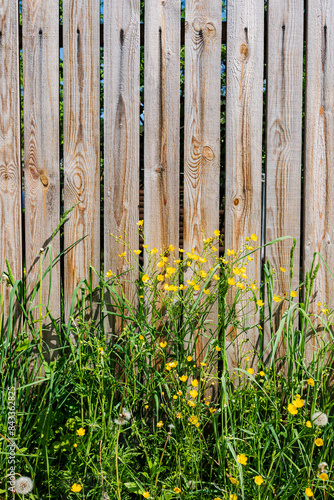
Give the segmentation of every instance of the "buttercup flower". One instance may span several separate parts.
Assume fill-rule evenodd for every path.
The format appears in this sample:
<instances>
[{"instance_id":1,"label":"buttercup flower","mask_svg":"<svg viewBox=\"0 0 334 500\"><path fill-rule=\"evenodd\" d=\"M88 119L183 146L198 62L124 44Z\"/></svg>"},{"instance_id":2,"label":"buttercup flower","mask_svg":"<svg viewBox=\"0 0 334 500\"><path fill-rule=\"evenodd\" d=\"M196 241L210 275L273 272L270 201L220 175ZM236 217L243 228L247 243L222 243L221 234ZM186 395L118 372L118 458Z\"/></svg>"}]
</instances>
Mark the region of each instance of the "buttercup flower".
<instances>
[{"instance_id":1,"label":"buttercup flower","mask_svg":"<svg viewBox=\"0 0 334 500\"><path fill-rule=\"evenodd\" d=\"M265 377L265 372L261 371L259 373L261 377Z\"/></svg>"},{"instance_id":2,"label":"buttercup flower","mask_svg":"<svg viewBox=\"0 0 334 500\"><path fill-rule=\"evenodd\" d=\"M146 492L143 492L142 495L144 498L149 498L150 494L147 490Z\"/></svg>"},{"instance_id":3,"label":"buttercup flower","mask_svg":"<svg viewBox=\"0 0 334 500\"><path fill-rule=\"evenodd\" d=\"M160 420L157 424L158 429L159 428L163 427L164 423L161 421Z\"/></svg>"},{"instance_id":4,"label":"buttercup flower","mask_svg":"<svg viewBox=\"0 0 334 500\"><path fill-rule=\"evenodd\" d=\"M309 428L312 428L312 425L310 421L307 421L305 425Z\"/></svg>"},{"instance_id":5,"label":"buttercup flower","mask_svg":"<svg viewBox=\"0 0 334 500\"><path fill-rule=\"evenodd\" d=\"M177 487L175 487L174 490L175 493L180 493L181 491L181 489Z\"/></svg>"},{"instance_id":6,"label":"buttercup flower","mask_svg":"<svg viewBox=\"0 0 334 500\"><path fill-rule=\"evenodd\" d=\"M199 380L195 379L191 381L191 385L194 387L198 387L198 381Z\"/></svg>"},{"instance_id":7,"label":"buttercup flower","mask_svg":"<svg viewBox=\"0 0 334 500\"><path fill-rule=\"evenodd\" d=\"M295 291L291 291L290 295L292 298L297 297L297 292Z\"/></svg>"},{"instance_id":8,"label":"buttercup flower","mask_svg":"<svg viewBox=\"0 0 334 500\"><path fill-rule=\"evenodd\" d=\"M84 430L86 429L80 428L77 430L77 434L80 436L84 436L86 431Z\"/></svg>"},{"instance_id":9,"label":"buttercup flower","mask_svg":"<svg viewBox=\"0 0 334 500\"><path fill-rule=\"evenodd\" d=\"M247 372L252 375L254 373L254 369L253 368L249 368L248 367Z\"/></svg>"},{"instance_id":10,"label":"buttercup flower","mask_svg":"<svg viewBox=\"0 0 334 500\"><path fill-rule=\"evenodd\" d=\"M31 478L23 476L21 476L21 477L15 480L15 492L21 495L26 495L28 494L32 491L33 487L33 483L31 479Z\"/></svg>"},{"instance_id":11,"label":"buttercup flower","mask_svg":"<svg viewBox=\"0 0 334 500\"><path fill-rule=\"evenodd\" d=\"M142 281L145 283L149 280L149 276L146 274L145 273L142 277Z\"/></svg>"},{"instance_id":12,"label":"buttercup flower","mask_svg":"<svg viewBox=\"0 0 334 500\"><path fill-rule=\"evenodd\" d=\"M298 412L298 411L297 407L293 404L290 403L288 406L288 410L292 415L296 415Z\"/></svg>"},{"instance_id":13,"label":"buttercup flower","mask_svg":"<svg viewBox=\"0 0 334 500\"><path fill-rule=\"evenodd\" d=\"M323 440L321 438L317 438L315 441L315 445L319 447L323 445Z\"/></svg>"},{"instance_id":14,"label":"buttercup flower","mask_svg":"<svg viewBox=\"0 0 334 500\"><path fill-rule=\"evenodd\" d=\"M319 412L315 412L312 416L311 419L314 424L321 427L326 426L328 422L328 418L326 414L323 413L318 411Z\"/></svg>"},{"instance_id":15,"label":"buttercup flower","mask_svg":"<svg viewBox=\"0 0 334 500\"><path fill-rule=\"evenodd\" d=\"M167 346L167 342L166 341L164 342L160 342L160 344L159 344L161 348L165 348Z\"/></svg>"},{"instance_id":16,"label":"buttercup flower","mask_svg":"<svg viewBox=\"0 0 334 500\"><path fill-rule=\"evenodd\" d=\"M329 478L327 474L325 473L321 473L319 476L320 479L324 480L328 480Z\"/></svg>"},{"instance_id":17,"label":"buttercup flower","mask_svg":"<svg viewBox=\"0 0 334 500\"><path fill-rule=\"evenodd\" d=\"M215 350L219 352L220 350L221 352L221 348L219 346L215 346Z\"/></svg>"},{"instance_id":18,"label":"buttercup flower","mask_svg":"<svg viewBox=\"0 0 334 500\"><path fill-rule=\"evenodd\" d=\"M265 304L264 303L263 301L259 299L260 300L256 300L258 301L256 302L259 307L261 307Z\"/></svg>"},{"instance_id":19,"label":"buttercup flower","mask_svg":"<svg viewBox=\"0 0 334 500\"><path fill-rule=\"evenodd\" d=\"M113 273L110 269L106 274L106 276L104 277L108 278L112 276L113 274Z\"/></svg>"},{"instance_id":20,"label":"buttercup flower","mask_svg":"<svg viewBox=\"0 0 334 500\"><path fill-rule=\"evenodd\" d=\"M198 392L195 390L191 390L190 393L191 397L196 398L198 396Z\"/></svg>"},{"instance_id":21,"label":"buttercup flower","mask_svg":"<svg viewBox=\"0 0 334 500\"><path fill-rule=\"evenodd\" d=\"M186 382L188 378L188 376L187 375L183 375L179 377L179 380L183 382Z\"/></svg>"},{"instance_id":22,"label":"buttercup flower","mask_svg":"<svg viewBox=\"0 0 334 500\"><path fill-rule=\"evenodd\" d=\"M235 494L230 494L230 499L228 500L237 500L237 495Z\"/></svg>"},{"instance_id":23,"label":"buttercup flower","mask_svg":"<svg viewBox=\"0 0 334 500\"><path fill-rule=\"evenodd\" d=\"M71 491L74 492L80 492L82 490L82 486L78 484L74 483L72 486Z\"/></svg>"},{"instance_id":24,"label":"buttercup flower","mask_svg":"<svg viewBox=\"0 0 334 500\"><path fill-rule=\"evenodd\" d=\"M237 455L237 462L243 465L246 465L247 461L247 457L243 454L239 454L241 455Z\"/></svg>"},{"instance_id":25,"label":"buttercup flower","mask_svg":"<svg viewBox=\"0 0 334 500\"><path fill-rule=\"evenodd\" d=\"M310 488L306 488L305 493L307 497L312 497L313 495L313 493L311 489Z\"/></svg>"},{"instance_id":26,"label":"buttercup flower","mask_svg":"<svg viewBox=\"0 0 334 500\"><path fill-rule=\"evenodd\" d=\"M305 402L304 400L299 397L295 397L297 398L293 401L293 404L298 408L302 408L304 406Z\"/></svg>"},{"instance_id":27,"label":"buttercup flower","mask_svg":"<svg viewBox=\"0 0 334 500\"><path fill-rule=\"evenodd\" d=\"M259 476L255 476L254 479L255 483L260 486L264 481L261 475L257 475Z\"/></svg>"},{"instance_id":28,"label":"buttercup flower","mask_svg":"<svg viewBox=\"0 0 334 500\"><path fill-rule=\"evenodd\" d=\"M306 379L308 380L306 381L308 385L311 385L309 386L314 387L315 383L313 379L312 378L308 378L310 379Z\"/></svg>"},{"instance_id":29,"label":"buttercup flower","mask_svg":"<svg viewBox=\"0 0 334 500\"><path fill-rule=\"evenodd\" d=\"M231 476L230 475L229 480L230 480L232 484L237 485L239 484L239 481L235 478Z\"/></svg>"}]
</instances>

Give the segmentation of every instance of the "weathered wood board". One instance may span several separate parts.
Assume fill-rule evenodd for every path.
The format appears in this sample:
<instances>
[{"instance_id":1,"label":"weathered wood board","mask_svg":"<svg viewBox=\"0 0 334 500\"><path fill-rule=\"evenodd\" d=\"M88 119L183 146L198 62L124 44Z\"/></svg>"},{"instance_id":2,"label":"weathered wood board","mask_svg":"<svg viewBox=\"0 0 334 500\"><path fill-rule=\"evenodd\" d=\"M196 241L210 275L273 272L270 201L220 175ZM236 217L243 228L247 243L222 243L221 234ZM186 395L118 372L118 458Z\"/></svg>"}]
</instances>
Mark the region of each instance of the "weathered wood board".
<instances>
[{"instance_id":1,"label":"weathered wood board","mask_svg":"<svg viewBox=\"0 0 334 500\"><path fill-rule=\"evenodd\" d=\"M39 2L28 0L23 3L22 19L23 23L23 81L24 103L24 162L25 204L25 251L27 280L31 288L39 278L40 260L39 252L41 248L46 249L53 232L59 223L60 215L60 181L59 156L59 2L54 0ZM52 282L49 308L54 318L60 318L60 263L52 268ZM57 336L50 331L45 333L44 339L51 348L57 345ZM42 302L47 305L49 289L49 274L43 282ZM52 241L52 256L54 257L60 253L59 233ZM50 255L45 256L43 271L50 263Z\"/></svg>"},{"instance_id":2,"label":"weathered wood board","mask_svg":"<svg viewBox=\"0 0 334 500\"><path fill-rule=\"evenodd\" d=\"M306 103L305 126L305 168L303 244L304 255L303 264L304 275L311 268L314 252L318 252L325 260L332 272L334 271L334 255L332 246L334 241L334 185L333 181L334 167L334 16L334 3L329 0L319 2L307 2L306 65ZM318 255L315 260L315 266L320 262L320 266L314 286L310 307L311 312L324 317L322 310L325 304L330 308L334 308L333 291L333 279ZM307 358L311 361L313 351L317 346L315 338L306 344ZM322 305L318 306L319 301Z\"/></svg>"},{"instance_id":3,"label":"weathered wood board","mask_svg":"<svg viewBox=\"0 0 334 500\"><path fill-rule=\"evenodd\" d=\"M122 276L126 281L123 287L127 299L135 306L137 302L135 282L139 275L138 257L134 258L128 250L114 240L110 233L125 238L125 230L131 251L139 249L138 220L139 222L139 141L140 81L140 0L120 0L105 3L104 18L104 168L105 193L104 240L105 271L112 270L114 274L123 273L132 266L134 270ZM117 321L113 324L110 317L105 328L114 328L118 333L121 326ZM126 250L128 263L120 256Z\"/></svg>"},{"instance_id":4,"label":"weathered wood board","mask_svg":"<svg viewBox=\"0 0 334 500\"><path fill-rule=\"evenodd\" d=\"M21 211L21 162L20 129L19 47L18 4L9 0L1 0L0 5L0 96L1 108L0 131L0 274L7 270L6 259L8 259L15 279L22 279L22 234ZM6 287L4 309L5 311L8 304L10 289ZM8 313L5 317L5 324L8 319Z\"/></svg>"},{"instance_id":5,"label":"weathered wood board","mask_svg":"<svg viewBox=\"0 0 334 500\"><path fill-rule=\"evenodd\" d=\"M179 239L179 174L180 92L180 2L176 0L163 1L145 0L145 80L144 84L145 100L145 138L144 149L145 153L144 200L144 228L149 248L157 247L159 250L172 244L178 253Z\"/></svg>"},{"instance_id":6,"label":"weathered wood board","mask_svg":"<svg viewBox=\"0 0 334 500\"><path fill-rule=\"evenodd\" d=\"M73 291L81 280L88 277L89 262L99 273L100 267L100 49L99 45L100 9L100 0L63 0L64 44L63 58L64 76L64 211L79 202L77 206L71 213L64 229L64 248L68 247L80 238L87 237L65 255L64 268L65 310L65 319L68 320ZM98 279L94 274L93 285L97 285Z\"/></svg>"},{"instance_id":7,"label":"weathered wood board","mask_svg":"<svg viewBox=\"0 0 334 500\"><path fill-rule=\"evenodd\" d=\"M220 0L208 1L190 0L186 3L185 20L185 108L184 131L184 250L189 253L193 247L196 254L202 254L204 245L202 237L212 237L219 226L219 185L220 163L220 95L221 73L220 69L221 55L221 28L222 4ZM209 339L200 334L196 347L197 356L202 359ZM212 323L217 325L218 319L218 308L214 307L208 319ZM212 257L204 266L207 270L216 262ZM189 276L191 271L185 275L187 280Z\"/></svg>"},{"instance_id":8,"label":"weathered wood board","mask_svg":"<svg viewBox=\"0 0 334 500\"><path fill-rule=\"evenodd\" d=\"M277 280L274 284L274 294L290 297L290 289L295 290L299 282L301 191L302 100L303 66L303 14L304 4L302 0L272 0L268 6L267 91L266 154L266 217L265 242L267 243L278 237L291 236L298 240L294 256L294 276L290 287L290 252L293 240L287 239L265 248L265 261L269 259L275 270ZM280 303L275 319L276 327L285 307ZM270 338L269 324L265 324L265 342L269 343ZM280 267L286 268L286 272L281 272ZM278 354L284 354L281 348Z\"/></svg>"},{"instance_id":9,"label":"weathered wood board","mask_svg":"<svg viewBox=\"0 0 334 500\"><path fill-rule=\"evenodd\" d=\"M227 39L226 102L226 162L225 249L233 249L237 252L240 248L245 246L245 238L255 234L258 238L257 242L250 240L247 244L254 248L260 244L261 226L261 198L262 140L263 90L264 24L264 12L262 0L249 1L245 0L229 0L228 5ZM227 341L230 368L236 367L240 361L241 354L240 343L248 340L242 347L243 353L253 350L252 345L258 350L259 330L253 327L240 335L235 343L232 326ZM249 280L260 286L261 270L261 255L259 250L251 255L255 260L248 262L247 273ZM250 316L244 325L248 328L260 319L253 302L246 306L242 301L243 310L239 312L239 318ZM232 304L238 288L234 285L229 292L229 302ZM248 301L252 294L248 293L244 295L243 301ZM228 258L235 259L235 255Z\"/></svg>"}]
</instances>

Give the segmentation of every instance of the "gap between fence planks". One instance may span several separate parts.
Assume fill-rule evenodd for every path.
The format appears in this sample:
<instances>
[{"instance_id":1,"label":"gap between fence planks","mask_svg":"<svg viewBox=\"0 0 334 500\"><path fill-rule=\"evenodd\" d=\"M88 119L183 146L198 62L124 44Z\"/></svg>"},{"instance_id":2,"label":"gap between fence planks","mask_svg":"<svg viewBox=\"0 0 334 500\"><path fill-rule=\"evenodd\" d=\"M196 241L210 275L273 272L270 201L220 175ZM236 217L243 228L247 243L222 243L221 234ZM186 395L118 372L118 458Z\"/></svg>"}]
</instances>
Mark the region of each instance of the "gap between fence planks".
<instances>
[{"instance_id":1,"label":"gap between fence planks","mask_svg":"<svg viewBox=\"0 0 334 500\"><path fill-rule=\"evenodd\" d=\"M291 236L297 239L294 260L294 276L290 289L290 253L293 240L287 239L266 248L265 259L270 261L276 272L277 281L274 286L274 293L289 297L291 289L295 290L299 282L300 237L301 163L302 128L302 93L303 71L303 0L272 0L268 7L268 46L267 69L267 118L266 129L267 139L266 162L266 222L265 243L282 236ZM283 312L283 304L280 304L274 322L274 330L276 330ZM270 325L265 323L265 343L270 342ZM284 353L284 347L282 344L277 351L280 358ZM280 267L286 268L287 272L281 272Z\"/></svg>"},{"instance_id":2,"label":"gap between fence planks","mask_svg":"<svg viewBox=\"0 0 334 500\"><path fill-rule=\"evenodd\" d=\"M250 1L244 0L229 0L228 5L227 48L227 75L226 122L226 197L225 220L225 247L237 251L245 244L245 238L254 233L258 236L258 243L251 242L255 247L260 242L261 226L262 119L263 107L263 77L264 13L262 0ZM255 328L238 333L230 325L227 338L228 356L230 367L237 367L243 353L258 349L259 330ZM260 287L261 273L261 256L259 250L252 255L255 261L249 262L246 275ZM244 311L239 311L239 320L245 315L253 315L244 323L247 329L259 320L259 313L255 313L254 301L247 305L243 302ZM231 305L238 289L234 288L229 291L228 301ZM231 342L239 334L239 342ZM244 301L248 300L252 295L246 294ZM246 343L241 350L241 341Z\"/></svg>"},{"instance_id":3,"label":"gap between fence planks","mask_svg":"<svg viewBox=\"0 0 334 500\"><path fill-rule=\"evenodd\" d=\"M64 248L68 247L81 237L88 236L65 255L64 264L65 312L65 320L68 320L73 292L81 280L88 277L89 262L99 273L100 269L100 53L99 40L100 6L99 0L63 0L64 38L63 66L64 70L64 179L64 208L65 212L77 202L80 203L71 213L64 227ZM93 273L93 286L97 286L98 278ZM94 316L98 308L94 308Z\"/></svg>"},{"instance_id":4,"label":"gap between fence planks","mask_svg":"<svg viewBox=\"0 0 334 500\"><path fill-rule=\"evenodd\" d=\"M334 230L333 226L334 212L334 188L333 179L334 157L334 31L334 3L329 0L322 2L307 2L306 65L306 102L305 125L305 156L304 223L303 227L304 241L304 276L311 266L314 252L319 252L325 260L332 272L334 268L334 256L333 252ZM330 309L334 307L333 294L333 279L318 255L315 260L315 265L320 261L320 267L315 283L310 309L313 314L322 315L322 309L325 303ZM314 337L312 346L308 341L306 347L307 359L311 362L314 349L318 346ZM319 322L314 317L315 327ZM322 303L321 307L317 306L318 301Z\"/></svg>"},{"instance_id":5,"label":"gap between fence planks","mask_svg":"<svg viewBox=\"0 0 334 500\"><path fill-rule=\"evenodd\" d=\"M140 0L119 0L105 3L104 20L105 29L104 52L104 145L105 212L104 243L105 271L111 270L114 274L124 272L132 266L133 270L123 276L125 280L123 287L126 297L135 308L138 304L135 281L139 276L138 264L128 250L114 240L110 233L125 238L125 231L132 251L139 249L138 223L139 217L139 154L140 56L139 36L140 22ZM110 315L105 322L107 332L119 333L122 326L119 319L113 320ZM125 250L129 264L120 256Z\"/></svg>"},{"instance_id":6,"label":"gap between fence planks","mask_svg":"<svg viewBox=\"0 0 334 500\"><path fill-rule=\"evenodd\" d=\"M18 3L10 0L2 0L0 8L0 100L2 105L1 109L0 130L0 274L7 270L6 259L8 259L15 279L22 279L22 241L21 210L21 158L20 135L19 58L18 17ZM4 311L7 310L10 292L10 288L5 287ZM5 325L9 318L5 317Z\"/></svg>"},{"instance_id":7,"label":"gap between fence planks","mask_svg":"<svg viewBox=\"0 0 334 500\"><path fill-rule=\"evenodd\" d=\"M59 34L59 1L46 0L38 3L31 1L23 2L22 18L23 26L23 75L24 109L25 223L26 243L25 247L26 267L26 275L30 293L39 276L40 260L39 252L41 248L46 249L52 234L59 222L60 212L59 138L59 50L58 46ZM60 263L52 269L52 282L49 308L55 320L60 317ZM51 349L58 345L58 338L50 327L43 334L43 339ZM42 303L47 304L50 280L48 275L43 282ZM59 254L60 244L58 233L52 242L52 253L53 257ZM46 255L43 267L43 272L50 263L50 255ZM43 325L51 322L48 317ZM37 308L34 313L35 318L38 313Z\"/></svg>"}]
</instances>

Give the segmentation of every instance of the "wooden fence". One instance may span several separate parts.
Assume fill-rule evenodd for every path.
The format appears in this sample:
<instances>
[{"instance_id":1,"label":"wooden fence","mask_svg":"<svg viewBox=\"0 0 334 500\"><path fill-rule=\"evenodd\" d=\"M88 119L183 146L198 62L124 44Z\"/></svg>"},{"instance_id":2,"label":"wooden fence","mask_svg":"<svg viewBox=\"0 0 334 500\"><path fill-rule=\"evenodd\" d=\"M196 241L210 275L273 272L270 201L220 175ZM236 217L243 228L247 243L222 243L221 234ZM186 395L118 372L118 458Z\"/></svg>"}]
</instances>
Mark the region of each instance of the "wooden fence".
<instances>
[{"instance_id":1,"label":"wooden fence","mask_svg":"<svg viewBox=\"0 0 334 500\"><path fill-rule=\"evenodd\" d=\"M180 159L184 159L182 222L182 240L185 250L195 248L199 253L203 246L201 229L210 236L219 225L221 163L225 172L225 248L238 248L250 233L261 234L263 224L265 243L284 234L297 238L292 289L298 286L301 263L303 272L308 269L315 251L320 253L334 270L334 253L331 248L334 230L334 1L307 2L304 13L304 0L269 0L266 13L263 0L227 0L227 23L222 23L222 0L186 0L185 22L181 22L181 0L145 0L145 25L140 25L140 0L104 0L104 25L100 24L100 0L63 0L63 25L59 26L59 0L23 0L22 29L19 25L18 1L0 0L0 272L5 271L7 257L16 278L22 277L23 259L31 281L37 276L39 248L45 247L60 218L62 195L65 211L79 201L64 227L64 247L68 246L82 236L89 235L64 257L64 313L68 315L72 293L80 280L87 276L89 261L99 271L102 234L104 239L104 269L120 272L125 264L110 233L121 234L126 230L132 249L139 246L137 227L140 203L140 109L140 46L144 45L145 134L144 145L144 227L149 247L172 244L178 249L180 230ZM290 293L289 273L279 272L280 267L289 268L291 239L265 249L265 258L270 259L277 271L275 291L281 295ZM25 211L23 218L21 203L21 161L19 44L23 49L24 125L24 177ZM323 265L317 277L313 304L314 312L318 311L317 301L333 306L333 282ZM63 47L63 82L64 188L61 194L59 127L59 45ZM104 194L100 185L100 48L104 46ZM227 44L226 103L226 136L220 138L221 106L221 43ZM185 44L184 149L180 149L180 42ZM53 273L51 308L55 317L60 317L60 268L57 264ZM265 217L261 218L261 181L263 148L265 152ZM256 252L252 270L252 276L260 282L261 258ZM100 194L104 196L104 227L100 228ZM60 239L58 234L52 242L53 256L60 252ZM226 156L221 162L221 139L225 142ZM266 114L263 118L264 78L266 91ZM306 51L306 73L303 79L304 46ZM302 152L302 133L305 146Z\"/></svg>"}]
</instances>

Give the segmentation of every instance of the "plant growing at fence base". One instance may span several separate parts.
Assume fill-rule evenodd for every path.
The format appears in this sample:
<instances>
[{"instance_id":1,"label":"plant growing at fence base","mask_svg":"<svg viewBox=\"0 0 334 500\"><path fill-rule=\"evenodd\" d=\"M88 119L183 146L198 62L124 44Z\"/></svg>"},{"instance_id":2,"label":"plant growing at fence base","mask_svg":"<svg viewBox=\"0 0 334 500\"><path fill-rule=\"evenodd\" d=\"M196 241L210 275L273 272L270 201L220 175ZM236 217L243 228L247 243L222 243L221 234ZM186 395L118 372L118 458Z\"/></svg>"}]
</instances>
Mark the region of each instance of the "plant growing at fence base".
<instances>
[{"instance_id":1,"label":"plant growing at fence base","mask_svg":"<svg viewBox=\"0 0 334 500\"><path fill-rule=\"evenodd\" d=\"M227 249L223 258L217 256L219 232L204 238L204 253L175 249L172 243L164 249L149 248L139 223L145 254L145 265L136 284L138 307L125 296L123 284L131 278L131 268L119 275L112 269L102 275L92 268L76 288L69 317L65 323L53 317L46 303L43 328L52 327L60 340L56 355L51 362L46 362L47 346L40 336L41 321L36 322L32 313L33 301L58 257L51 259L49 268L38 281L29 298L23 282L13 278L10 268L3 275L0 306L2 406L7 409L9 387L16 387L16 471L34 482L30 498L59 499L64 493L67 498L178 499L281 499L314 498L328 500L333 497L333 431L331 382L333 374L332 311L322 304L319 315L310 314L312 291L318 268L313 264L303 284L304 302L297 302L294 291L285 298L273 292L274 276L271 265L266 265L262 285L251 280L253 254L256 250L256 235L250 235L242 249ZM8 472L7 411L0 416L3 431L0 442L2 471L0 493L3 498L10 498L6 476ZM251 345L250 341L242 343L237 366L231 367L228 354L246 333L255 328L267 334L268 344ZM117 238L120 244L119 258L127 260L130 252L138 259L139 249L130 249L125 238ZM95 320L90 313L94 296L100 297L101 317ZM316 340L317 344L310 362L305 359L306 342ZM283 301L284 311L276 331L272 319ZM118 332L111 332L108 326L111 317L120 327ZM100 281L96 290L92 286L92 274L97 273ZM278 347L283 341L285 353L278 359ZM9 304L4 304L5 286L9 288ZM200 334L205 336L205 346L199 349ZM236 334L234 339L228 335L230 325ZM218 317L212 314L218 301Z\"/></svg>"}]
</instances>

